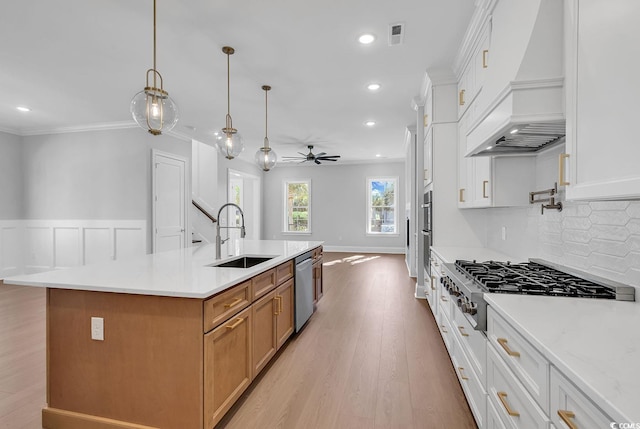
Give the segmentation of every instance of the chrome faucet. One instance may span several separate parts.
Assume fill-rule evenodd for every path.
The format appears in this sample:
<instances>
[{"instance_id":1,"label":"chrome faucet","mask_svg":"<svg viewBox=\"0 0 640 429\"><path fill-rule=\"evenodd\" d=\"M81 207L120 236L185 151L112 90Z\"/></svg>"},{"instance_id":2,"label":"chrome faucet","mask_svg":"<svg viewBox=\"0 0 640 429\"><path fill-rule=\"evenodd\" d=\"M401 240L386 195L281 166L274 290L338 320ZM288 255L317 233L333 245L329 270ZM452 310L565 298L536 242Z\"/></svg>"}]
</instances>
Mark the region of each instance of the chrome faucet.
<instances>
[{"instance_id":1,"label":"chrome faucet","mask_svg":"<svg viewBox=\"0 0 640 429\"><path fill-rule=\"evenodd\" d=\"M227 203L222 205L217 215L216 230L216 259L221 259L221 245L229 239L221 240L220 229L222 228L228 229L235 228L239 228L241 231L241 238L245 238L246 234L245 225L244 214L241 208L237 204L233 203ZM228 206L233 206L237 208L241 215L242 223L241 227L233 226L220 226L220 215L223 209Z\"/></svg>"}]
</instances>

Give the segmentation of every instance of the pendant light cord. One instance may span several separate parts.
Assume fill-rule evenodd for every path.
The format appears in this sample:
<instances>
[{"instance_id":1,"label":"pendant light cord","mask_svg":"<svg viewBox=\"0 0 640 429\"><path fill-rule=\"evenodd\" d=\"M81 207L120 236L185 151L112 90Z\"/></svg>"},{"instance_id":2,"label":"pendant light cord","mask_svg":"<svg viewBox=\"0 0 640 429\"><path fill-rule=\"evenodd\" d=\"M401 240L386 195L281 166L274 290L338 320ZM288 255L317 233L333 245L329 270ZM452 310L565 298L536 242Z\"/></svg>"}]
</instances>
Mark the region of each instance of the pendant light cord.
<instances>
[{"instance_id":1,"label":"pendant light cord","mask_svg":"<svg viewBox=\"0 0 640 429\"><path fill-rule=\"evenodd\" d=\"M154 83L152 87L157 88L156 76L157 71L156 62L156 0L154 0L153 3L153 61L154 79Z\"/></svg>"},{"instance_id":2,"label":"pendant light cord","mask_svg":"<svg viewBox=\"0 0 640 429\"><path fill-rule=\"evenodd\" d=\"M264 147L267 148L268 134L268 100L267 102L268 96L268 90L265 89L265 136Z\"/></svg>"}]
</instances>

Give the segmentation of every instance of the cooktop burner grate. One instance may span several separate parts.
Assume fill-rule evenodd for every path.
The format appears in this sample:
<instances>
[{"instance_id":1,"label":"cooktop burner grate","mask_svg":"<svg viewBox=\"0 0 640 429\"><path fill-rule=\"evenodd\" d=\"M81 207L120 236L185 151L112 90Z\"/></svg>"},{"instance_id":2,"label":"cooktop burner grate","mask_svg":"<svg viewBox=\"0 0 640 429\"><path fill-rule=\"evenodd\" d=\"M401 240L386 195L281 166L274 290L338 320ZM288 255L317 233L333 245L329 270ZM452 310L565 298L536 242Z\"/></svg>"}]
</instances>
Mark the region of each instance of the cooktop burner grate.
<instances>
[{"instance_id":1,"label":"cooktop burner grate","mask_svg":"<svg viewBox=\"0 0 640 429\"><path fill-rule=\"evenodd\" d=\"M481 288L488 292L537 295L595 298L616 299L616 293L614 289L558 270L547 266L532 262L513 264L506 262L489 261L480 263L473 261L457 260L455 264L457 270L476 282Z\"/></svg>"}]
</instances>

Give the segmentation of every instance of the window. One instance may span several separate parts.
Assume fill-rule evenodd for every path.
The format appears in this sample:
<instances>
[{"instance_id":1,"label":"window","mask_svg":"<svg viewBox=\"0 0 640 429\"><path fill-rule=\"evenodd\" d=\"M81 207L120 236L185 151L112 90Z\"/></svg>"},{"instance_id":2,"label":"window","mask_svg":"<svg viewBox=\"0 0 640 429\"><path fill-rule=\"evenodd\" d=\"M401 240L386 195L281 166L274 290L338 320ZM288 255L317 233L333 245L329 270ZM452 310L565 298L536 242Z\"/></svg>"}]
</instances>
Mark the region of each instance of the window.
<instances>
[{"instance_id":1,"label":"window","mask_svg":"<svg viewBox=\"0 0 640 429\"><path fill-rule=\"evenodd\" d=\"M284 196L285 194L284 209L285 216L284 223L284 232L291 233L311 233L310 196L310 180L301 180L297 181L285 181Z\"/></svg>"},{"instance_id":2,"label":"window","mask_svg":"<svg viewBox=\"0 0 640 429\"><path fill-rule=\"evenodd\" d=\"M377 178L367 178L367 234L398 234L397 215L397 196L396 192L398 179L397 177L381 177Z\"/></svg>"}]
</instances>

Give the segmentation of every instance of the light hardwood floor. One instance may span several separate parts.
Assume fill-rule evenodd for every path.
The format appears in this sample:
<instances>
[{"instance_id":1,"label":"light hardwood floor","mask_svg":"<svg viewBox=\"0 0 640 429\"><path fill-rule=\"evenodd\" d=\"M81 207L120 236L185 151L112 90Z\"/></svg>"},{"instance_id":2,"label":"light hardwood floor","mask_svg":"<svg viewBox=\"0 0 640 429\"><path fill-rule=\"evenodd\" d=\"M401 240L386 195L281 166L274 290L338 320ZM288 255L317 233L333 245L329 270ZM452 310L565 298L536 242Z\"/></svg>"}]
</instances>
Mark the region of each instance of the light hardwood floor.
<instances>
[{"instance_id":1,"label":"light hardwood floor","mask_svg":"<svg viewBox=\"0 0 640 429\"><path fill-rule=\"evenodd\" d=\"M287 344L272 363L221 422L217 428L236 429L261 428L372 428L472 428L476 427L433 318L425 302L414 298L415 281L408 277L403 255L324 253L324 276L325 294L306 327Z\"/></svg>"},{"instance_id":2,"label":"light hardwood floor","mask_svg":"<svg viewBox=\"0 0 640 429\"><path fill-rule=\"evenodd\" d=\"M325 293L308 325L288 343L221 422L217 429L328 428L350 429L415 428L472 428L476 427L431 314L425 302L414 298L414 281L408 277L403 255L324 253L324 277ZM40 429L40 411L45 402L45 294L43 289L10 286L0 283L0 429Z\"/></svg>"}]
</instances>

